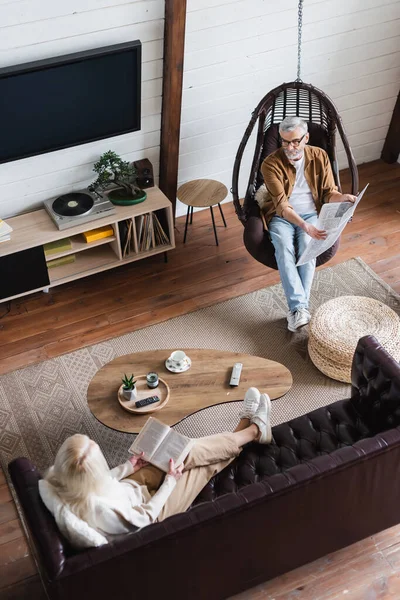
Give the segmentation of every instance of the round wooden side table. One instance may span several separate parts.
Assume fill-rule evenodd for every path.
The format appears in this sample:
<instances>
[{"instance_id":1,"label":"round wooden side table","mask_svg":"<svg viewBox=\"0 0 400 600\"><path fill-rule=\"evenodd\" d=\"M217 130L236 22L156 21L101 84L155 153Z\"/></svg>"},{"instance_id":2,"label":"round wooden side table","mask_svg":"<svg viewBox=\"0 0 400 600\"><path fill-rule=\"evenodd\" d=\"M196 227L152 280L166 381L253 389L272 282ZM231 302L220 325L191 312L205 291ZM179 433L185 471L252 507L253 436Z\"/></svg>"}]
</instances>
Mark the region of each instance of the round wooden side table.
<instances>
[{"instance_id":1,"label":"round wooden side table","mask_svg":"<svg viewBox=\"0 0 400 600\"><path fill-rule=\"evenodd\" d=\"M220 203L228 195L228 190L226 186L220 182L210 179L199 179L187 182L180 186L177 191L177 198L184 204L188 206L186 218L184 237L183 243L186 243L187 230L190 216L190 225L193 221L193 207L199 208L202 207L209 207L210 209L216 244L218 246L218 240L213 210L213 206L217 204L225 227L227 227Z\"/></svg>"}]
</instances>

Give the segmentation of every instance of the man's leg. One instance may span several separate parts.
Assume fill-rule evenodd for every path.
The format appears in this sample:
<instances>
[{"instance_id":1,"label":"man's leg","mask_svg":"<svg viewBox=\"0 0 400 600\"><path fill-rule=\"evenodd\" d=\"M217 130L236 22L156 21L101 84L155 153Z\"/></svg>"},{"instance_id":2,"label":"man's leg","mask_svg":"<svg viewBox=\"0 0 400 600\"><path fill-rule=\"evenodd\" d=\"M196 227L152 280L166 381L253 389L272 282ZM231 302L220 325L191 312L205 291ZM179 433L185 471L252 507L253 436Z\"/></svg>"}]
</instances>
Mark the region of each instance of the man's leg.
<instances>
[{"instance_id":1,"label":"man's leg","mask_svg":"<svg viewBox=\"0 0 400 600\"><path fill-rule=\"evenodd\" d=\"M274 246L276 259L283 287L289 308L292 313L296 312L299 308L306 307L308 303L306 293L296 265L297 260L295 248L295 226L284 219L274 215L268 226L272 242Z\"/></svg>"},{"instance_id":2,"label":"man's leg","mask_svg":"<svg viewBox=\"0 0 400 600\"><path fill-rule=\"evenodd\" d=\"M316 266L316 260L314 259L305 264L297 267L298 271L304 290L307 303L305 308L308 308L311 288ZM304 251L311 239L309 235L304 232L300 227L296 227L295 242L297 249L297 256L299 257ZM315 225L317 221L317 212L300 216L304 219L303 220L310 224Z\"/></svg>"}]
</instances>

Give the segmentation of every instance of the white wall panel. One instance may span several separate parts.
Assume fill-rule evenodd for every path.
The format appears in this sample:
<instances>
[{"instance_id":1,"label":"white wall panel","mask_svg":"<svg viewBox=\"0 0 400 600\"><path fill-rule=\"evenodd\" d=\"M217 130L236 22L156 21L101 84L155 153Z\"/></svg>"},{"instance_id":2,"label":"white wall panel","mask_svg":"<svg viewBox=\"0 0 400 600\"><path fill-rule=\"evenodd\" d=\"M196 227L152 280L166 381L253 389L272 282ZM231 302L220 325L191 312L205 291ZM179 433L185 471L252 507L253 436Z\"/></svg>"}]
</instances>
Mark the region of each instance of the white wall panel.
<instances>
[{"instance_id":1,"label":"white wall panel","mask_svg":"<svg viewBox=\"0 0 400 600\"><path fill-rule=\"evenodd\" d=\"M164 0L27 0L0 0L0 67L137 39L143 43L142 102L142 131L14 162L0 165L0 216L5 217L40 205L44 199L85 186L93 179L92 165L105 150L113 149L127 160L149 157L153 162L156 180L158 181L163 55ZM255 107L264 94L282 82L295 79L297 62L297 2L293 0L188 0L179 172L179 183L195 178L208 177L220 180L230 189L233 165L237 149ZM398 92L400 81L400 0L307 0L304 5L302 78L323 89L338 106L358 163L379 158ZM254 147L253 135L243 157L240 179L241 193L246 185ZM339 164L345 167L346 161L343 149L339 143ZM186 209L178 203L178 215Z\"/></svg>"},{"instance_id":2,"label":"white wall panel","mask_svg":"<svg viewBox=\"0 0 400 600\"><path fill-rule=\"evenodd\" d=\"M146 157L151 159L158 179L162 91L164 0L87 0L83 2L76 0L60 0L56 2L49 0L26 0L7 2L0 0L0 67L61 55L138 39L142 40L142 119L140 131L0 165L0 216L4 217L41 206L44 199L87 186L96 177L92 170L94 163L103 152L111 149L121 155L124 160L135 160Z\"/></svg>"},{"instance_id":3,"label":"white wall panel","mask_svg":"<svg viewBox=\"0 0 400 600\"><path fill-rule=\"evenodd\" d=\"M283 82L295 80L297 67L297 2L283 0L278 3L260 0L220 1L213 3L209 0L188 0L188 8L180 155L179 182L220 173L220 180L230 188L232 171L236 152L254 108L268 91ZM400 84L400 0L321 0L304 2L302 65L302 79L324 90L334 101L340 112L358 163L379 158ZM244 153L240 175L240 194L244 192L255 144L248 144ZM339 142L338 147L340 167L346 166L345 154ZM178 214L184 213L184 206L178 206Z\"/></svg>"}]
</instances>

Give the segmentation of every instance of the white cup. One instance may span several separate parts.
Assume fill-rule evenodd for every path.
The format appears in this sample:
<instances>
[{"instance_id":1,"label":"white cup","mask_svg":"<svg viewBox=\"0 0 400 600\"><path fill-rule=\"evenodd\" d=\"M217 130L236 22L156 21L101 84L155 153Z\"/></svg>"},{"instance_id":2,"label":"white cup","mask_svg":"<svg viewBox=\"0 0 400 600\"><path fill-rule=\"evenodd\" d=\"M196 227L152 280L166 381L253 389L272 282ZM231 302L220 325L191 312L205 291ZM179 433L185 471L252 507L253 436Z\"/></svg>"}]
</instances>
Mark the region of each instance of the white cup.
<instances>
[{"instance_id":1,"label":"white cup","mask_svg":"<svg viewBox=\"0 0 400 600\"><path fill-rule=\"evenodd\" d=\"M184 351L179 350L172 352L172 353L169 358L169 359L173 367L178 368L182 368L187 362L187 357Z\"/></svg>"}]
</instances>

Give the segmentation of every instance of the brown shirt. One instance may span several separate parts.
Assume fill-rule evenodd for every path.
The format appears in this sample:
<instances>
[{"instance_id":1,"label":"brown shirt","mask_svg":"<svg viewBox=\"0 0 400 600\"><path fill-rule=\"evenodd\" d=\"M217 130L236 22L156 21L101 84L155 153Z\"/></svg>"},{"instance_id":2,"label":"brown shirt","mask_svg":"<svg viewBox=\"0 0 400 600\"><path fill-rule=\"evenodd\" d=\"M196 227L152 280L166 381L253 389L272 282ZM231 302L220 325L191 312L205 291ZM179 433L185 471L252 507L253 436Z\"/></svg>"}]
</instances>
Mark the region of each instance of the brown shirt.
<instances>
[{"instance_id":1,"label":"brown shirt","mask_svg":"<svg viewBox=\"0 0 400 600\"><path fill-rule=\"evenodd\" d=\"M268 223L274 215L282 216L282 212L285 207L294 208L288 203L296 180L296 170L284 153L284 149L280 148L265 159L261 166L261 170L267 190L265 201L262 207L262 211ZM329 202L332 196L332 192L337 191L328 155L323 149L312 146L304 146L304 170L305 178L310 188L318 214L324 203Z\"/></svg>"}]
</instances>

